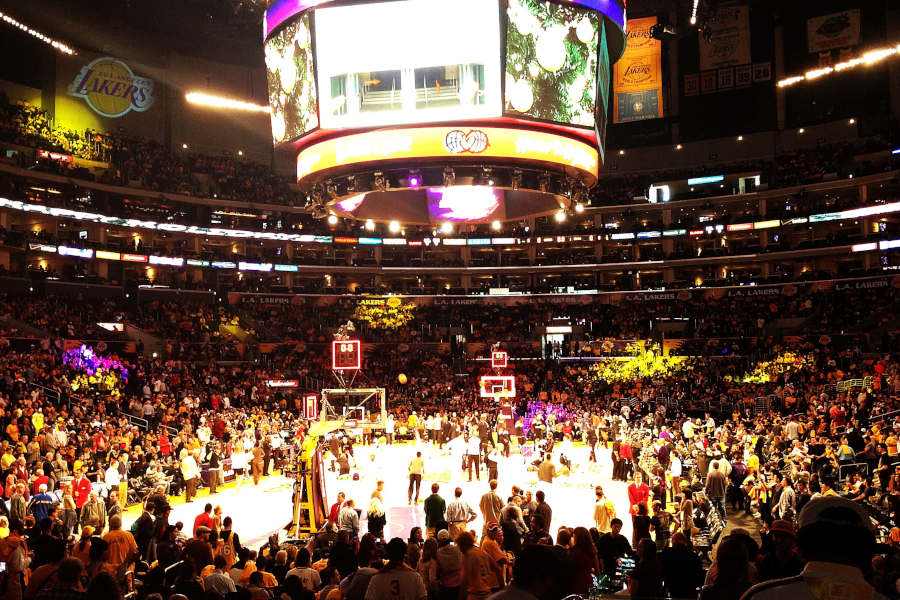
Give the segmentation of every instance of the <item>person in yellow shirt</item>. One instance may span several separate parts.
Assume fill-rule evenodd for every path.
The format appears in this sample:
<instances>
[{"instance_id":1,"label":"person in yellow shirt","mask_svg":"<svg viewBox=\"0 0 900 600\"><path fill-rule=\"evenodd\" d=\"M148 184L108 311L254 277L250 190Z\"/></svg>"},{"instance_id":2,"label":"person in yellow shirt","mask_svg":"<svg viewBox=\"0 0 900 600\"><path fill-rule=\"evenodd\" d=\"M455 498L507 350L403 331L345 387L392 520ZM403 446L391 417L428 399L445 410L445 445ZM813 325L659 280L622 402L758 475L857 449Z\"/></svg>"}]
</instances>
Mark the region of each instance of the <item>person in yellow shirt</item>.
<instances>
[{"instance_id":1,"label":"person in yellow shirt","mask_svg":"<svg viewBox=\"0 0 900 600\"><path fill-rule=\"evenodd\" d=\"M8 521L6 517L0 517L0 539L4 539L8 537L10 532L9 525Z\"/></svg>"},{"instance_id":2,"label":"person in yellow shirt","mask_svg":"<svg viewBox=\"0 0 900 600\"><path fill-rule=\"evenodd\" d=\"M898 456L898 438L895 431L891 430L888 434L884 442L887 447L887 451L889 456Z\"/></svg>"}]
</instances>

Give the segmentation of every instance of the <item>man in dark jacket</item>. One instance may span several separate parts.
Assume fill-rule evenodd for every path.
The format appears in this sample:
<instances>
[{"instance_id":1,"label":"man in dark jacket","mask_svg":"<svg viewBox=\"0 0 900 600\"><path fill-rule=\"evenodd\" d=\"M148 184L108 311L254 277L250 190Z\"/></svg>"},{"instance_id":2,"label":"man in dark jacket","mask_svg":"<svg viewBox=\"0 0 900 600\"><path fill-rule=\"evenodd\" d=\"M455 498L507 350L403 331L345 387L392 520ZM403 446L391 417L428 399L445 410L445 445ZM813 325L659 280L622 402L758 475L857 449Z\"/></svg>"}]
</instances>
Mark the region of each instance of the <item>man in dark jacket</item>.
<instances>
[{"instance_id":1,"label":"man in dark jacket","mask_svg":"<svg viewBox=\"0 0 900 600\"><path fill-rule=\"evenodd\" d=\"M705 493L714 509L719 513L723 523L726 521L725 497L727 488L727 480L725 476L719 469L719 461L713 461L709 472L706 481Z\"/></svg>"}]
</instances>

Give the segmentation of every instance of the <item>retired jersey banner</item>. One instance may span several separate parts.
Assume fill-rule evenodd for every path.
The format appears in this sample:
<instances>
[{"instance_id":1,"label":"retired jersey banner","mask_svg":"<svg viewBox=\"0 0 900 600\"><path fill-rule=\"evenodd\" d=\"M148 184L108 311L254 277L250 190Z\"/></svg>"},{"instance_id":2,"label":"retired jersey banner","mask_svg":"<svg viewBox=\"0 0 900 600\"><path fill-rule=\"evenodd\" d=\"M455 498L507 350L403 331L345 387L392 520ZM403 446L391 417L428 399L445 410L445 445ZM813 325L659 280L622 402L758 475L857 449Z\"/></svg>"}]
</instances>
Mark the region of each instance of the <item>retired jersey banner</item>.
<instances>
[{"instance_id":1,"label":"retired jersey banner","mask_svg":"<svg viewBox=\"0 0 900 600\"><path fill-rule=\"evenodd\" d=\"M731 6L713 11L708 21L709 35L698 35L699 47L700 67L701 71L709 70L751 63L750 42L749 8L745 6Z\"/></svg>"},{"instance_id":2,"label":"retired jersey banner","mask_svg":"<svg viewBox=\"0 0 900 600\"><path fill-rule=\"evenodd\" d=\"M621 123L663 117L662 100L661 42L651 37L650 30L658 21L657 17L636 18L628 21L626 50L614 68L614 105L615 123Z\"/></svg>"},{"instance_id":3,"label":"retired jersey banner","mask_svg":"<svg viewBox=\"0 0 900 600\"><path fill-rule=\"evenodd\" d=\"M859 44L860 34L860 9L854 9L808 19L807 24L808 48L810 53L814 53L852 46Z\"/></svg>"}]
</instances>

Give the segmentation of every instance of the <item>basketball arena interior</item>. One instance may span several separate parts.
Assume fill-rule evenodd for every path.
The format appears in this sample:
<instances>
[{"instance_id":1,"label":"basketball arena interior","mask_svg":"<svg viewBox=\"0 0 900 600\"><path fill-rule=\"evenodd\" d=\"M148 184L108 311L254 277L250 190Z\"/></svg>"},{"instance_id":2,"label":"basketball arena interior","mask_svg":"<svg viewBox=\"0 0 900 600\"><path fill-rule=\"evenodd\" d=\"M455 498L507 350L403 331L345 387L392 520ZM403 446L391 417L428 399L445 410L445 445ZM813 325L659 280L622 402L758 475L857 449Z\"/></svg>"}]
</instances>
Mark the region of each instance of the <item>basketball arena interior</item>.
<instances>
[{"instance_id":1,"label":"basketball arena interior","mask_svg":"<svg viewBox=\"0 0 900 600\"><path fill-rule=\"evenodd\" d=\"M192 0L151 4L105 0L0 0L0 551L0 600L547 600L605 598L740 600L900 597L900 5L884 1L612 0Z\"/></svg>"}]
</instances>

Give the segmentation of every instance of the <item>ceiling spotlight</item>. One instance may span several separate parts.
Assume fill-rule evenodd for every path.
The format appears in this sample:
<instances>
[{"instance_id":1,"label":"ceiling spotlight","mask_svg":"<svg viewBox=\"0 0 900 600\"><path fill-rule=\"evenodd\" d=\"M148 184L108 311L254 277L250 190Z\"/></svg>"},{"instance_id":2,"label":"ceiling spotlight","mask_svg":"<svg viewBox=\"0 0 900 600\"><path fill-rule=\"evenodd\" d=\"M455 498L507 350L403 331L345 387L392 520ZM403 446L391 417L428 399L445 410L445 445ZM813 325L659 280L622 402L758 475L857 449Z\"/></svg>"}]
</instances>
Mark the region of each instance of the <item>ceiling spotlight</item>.
<instances>
[{"instance_id":1,"label":"ceiling spotlight","mask_svg":"<svg viewBox=\"0 0 900 600\"><path fill-rule=\"evenodd\" d=\"M799 134L804 134L806 129L801 127L798 131Z\"/></svg>"},{"instance_id":2,"label":"ceiling spotlight","mask_svg":"<svg viewBox=\"0 0 900 600\"><path fill-rule=\"evenodd\" d=\"M624 149L620 149L618 152L619 155L621 156L625 154L625 150Z\"/></svg>"},{"instance_id":3,"label":"ceiling spotlight","mask_svg":"<svg viewBox=\"0 0 900 600\"><path fill-rule=\"evenodd\" d=\"M185 143L183 143L182 146L183 149L188 149L188 145Z\"/></svg>"},{"instance_id":4,"label":"ceiling spotlight","mask_svg":"<svg viewBox=\"0 0 900 600\"><path fill-rule=\"evenodd\" d=\"M386 187L386 180L384 176L383 172L374 172L374 186L377 191L385 191Z\"/></svg>"},{"instance_id":5,"label":"ceiling spotlight","mask_svg":"<svg viewBox=\"0 0 900 600\"><path fill-rule=\"evenodd\" d=\"M238 150L238 152L237 152L239 156L243 156L243 152L242 150Z\"/></svg>"},{"instance_id":6,"label":"ceiling spotlight","mask_svg":"<svg viewBox=\"0 0 900 600\"><path fill-rule=\"evenodd\" d=\"M566 220L566 215L564 210L560 208L555 214L555 218L556 222L562 222Z\"/></svg>"},{"instance_id":7,"label":"ceiling spotlight","mask_svg":"<svg viewBox=\"0 0 900 600\"><path fill-rule=\"evenodd\" d=\"M397 233L400 229L400 225L398 221L391 221L389 224L389 228L390 232L395 233Z\"/></svg>"},{"instance_id":8,"label":"ceiling spotlight","mask_svg":"<svg viewBox=\"0 0 900 600\"><path fill-rule=\"evenodd\" d=\"M575 212L580 214L584 212L585 208L584 204L580 202L579 202L575 204Z\"/></svg>"},{"instance_id":9,"label":"ceiling spotlight","mask_svg":"<svg viewBox=\"0 0 900 600\"><path fill-rule=\"evenodd\" d=\"M337 187L333 181L330 180L326 182L326 192L331 200L336 200L338 197Z\"/></svg>"},{"instance_id":10,"label":"ceiling spotlight","mask_svg":"<svg viewBox=\"0 0 900 600\"><path fill-rule=\"evenodd\" d=\"M501 228L501 224L499 220L494 220L491 226L494 231L499 231Z\"/></svg>"},{"instance_id":11,"label":"ceiling spotlight","mask_svg":"<svg viewBox=\"0 0 900 600\"><path fill-rule=\"evenodd\" d=\"M518 190L522 183L523 178L523 174L521 169L516 168L512 171L511 180L511 186L513 190Z\"/></svg>"},{"instance_id":12,"label":"ceiling spotlight","mask_svg":"<svg viewBox=\"0 0 900 600\"><path fill-rule=\"evenodd\" d=\"M453 225L450 221L446 221L442 223L441 228L442 233L447 234L449 234L453 232Z\"/></svg>"},{"instance_id":13,"label":"ceiling spotlight","mask_svg":"<svg viewBox=\"0 0 900 600\"><path fill-rule=\"evenodd\" d=\"M442 179L444 187L449 187L455 184L455 170L450 167L445 167L443 170L443 177Z\"/></svg>"},{"instance_id":14,"label":"ceiling spotlight","mask_svg":"<svg viewBox=\"0 0 900 600\"><path fill-rule=\"evenodd\" d=\"M676 150L680 150L683 149L683 145L681 144L677 144L675 148Z\"/></svg>"},{"instance_id":15,"label":"ceiling spotlight","mask_svg":"<svg viewBox=\"0 0 900 600\"><path fill-rule=\"evenodd\" d=\"M742 139L744 139L742 135L739 135L737 138L738 143L739 142L744 140Z\"/></svg>"},{"instance_id":16,"label":"ceiling spotlight","mask_svg":"<svg viewBox=\"0 0 900 600\"><path fill-rule=\"evenodd\" d=\"M481 175L477 179L476 185L485 185L490 186L494 184L494 180L492 176L492 167L482 167Z\"/></svg>"},{"instance_id":17,"label":"ceiling spotlight","mask_svg":"<svg viewBox=\"0 0 900 600\"><path fill-rule=\"evenodd\" d=\"M850 118L849 120L849 124L852 125L856 123L855 118Z\"/></svg>"},{"instance_id":18,"label":"ceiling spotlight","mask_svg":"<svg viewBox=\"0 0 900 600\"><path fill-rule=\"evenodd\" d=\"M369 231L374 231L375 229L375 224L373 220L370 219L366 221L365 225L365 229Z\"/></svg>"},{"instance_id":19,"label":"ceiling spotlight","mask_svg":"<svg viewBox=\"0 0 900 600\"><path fill-rule=\"evenodd\" d=\"M545 172L540 175L539 180L539 190L544 193L547 193L550 189L550 176L549 172Z\"/></svg>"},{"instance_id":20,"label":"ceiling spotlight","mask_svg":"<svg viewBox=\"0 0 900 600\"><path fill-rule=\"evenodd\" d=\"M407 182L408 187L413 188L419 187L422 183L422 176L420 172L411 170L408 175Z\"/></svg>"},{"instance_id":21,"label":"ceiling spotlight","mask_svg":"<svg viewBox=\"0 0 900 600\"><path fill-rule=\"evenodd\" d=\"M327 222L331 225L336 225L338 222L338 218L335 214L330 214L327 219Z\"/></svg>"}]
</instances>

